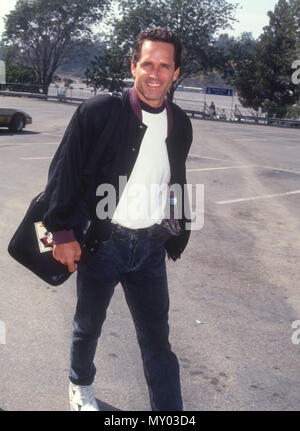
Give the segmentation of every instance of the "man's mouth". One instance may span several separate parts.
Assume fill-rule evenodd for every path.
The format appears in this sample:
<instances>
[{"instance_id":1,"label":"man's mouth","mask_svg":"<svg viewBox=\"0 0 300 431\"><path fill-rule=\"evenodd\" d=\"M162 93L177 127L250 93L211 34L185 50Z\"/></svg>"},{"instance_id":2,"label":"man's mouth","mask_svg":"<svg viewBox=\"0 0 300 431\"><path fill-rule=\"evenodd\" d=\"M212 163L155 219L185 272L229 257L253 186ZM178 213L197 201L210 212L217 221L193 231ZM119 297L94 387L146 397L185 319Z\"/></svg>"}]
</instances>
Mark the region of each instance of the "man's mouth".
<instances>
[{"instance_id":1,"label":"man's mouth","mask_svg":"<svg viewBox=\"0 0 300 431\"><path fill-rule=\"evenodd\" d=\"M147 84L149 87L156 88L160 87L161 84L159 83L148 82Z\"/></svg>"}]
</instances>

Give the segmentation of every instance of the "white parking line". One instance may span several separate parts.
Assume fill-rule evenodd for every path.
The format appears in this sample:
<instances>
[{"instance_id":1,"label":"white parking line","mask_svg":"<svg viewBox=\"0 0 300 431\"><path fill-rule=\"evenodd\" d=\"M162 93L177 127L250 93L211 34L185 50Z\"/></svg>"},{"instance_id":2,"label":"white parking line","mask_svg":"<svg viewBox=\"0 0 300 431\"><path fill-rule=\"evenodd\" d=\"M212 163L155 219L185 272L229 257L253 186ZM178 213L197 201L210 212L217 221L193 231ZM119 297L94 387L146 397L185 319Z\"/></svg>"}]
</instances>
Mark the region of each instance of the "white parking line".
<instances>
[{"instance_id":1,"label":"white parking line","mask_svg":"<svg viewBox=\"0 0 300 431\"><path fill-rule=\"evenodd\" d=\"M233 138L233 141L238 142L243 141L248 142L265 141L269 141L269 139L267 138L256 138L250 137L248 138Z\"/></svg>"},{"instance_id":2,"label":"white parking line","mask_svg":"<svg viewBox=\"0 0 300 431\"><path fill-rule=\"evenodd\" d=\"M220 159L216 158L208 157L203 156L194 154L188 154L189 157L196 157L200 159L212 160L223 161L224 161L224 159Z\"/></svg>"},{"instance_id":3,"label":"white parking line","mask_svg":"<svg viewBox=\"0 0 300 431\"><path fill-rule=\"evenodd\" d=\"M22 147L28 145L33 145L37 146L37 145L41 146L48 145L54 145L58 146L59 144L59 142L41 142L43 143L35 142L21 142L23 143L17 142L3 142L5 143L0 143L0 147L3 146L10 146L10 144L12 149L14 149L16 147Z\"/></svg>"},{"instance_id":4,"label":"white parking line","mask_svg":"<svg viewBox=\"0 0 300 431\"><path fill-rule=\"evenodd\" d=\"M208 171L222 170L233 169L237 169L246 168L257 167L257 165L243 165L241 166L235 166L223 167L207 168L191 169L187 169L187 172L191 172Z\"/></svg>"},{"instance_id":5,"label":"white parking line","mask_svg":"<svg viewBox=\"0 0 300 431\"><path fill-rule=\"evenodd\" d=\"M50 136L56 139L62 139L63 135L59 134L61 135L57 135L52 133L45 132L42 132L43 135Z\"/></svg>"},{"instance_id":6,"label":"white parking line","mask_svg":"<svg viewBox=\"0 0 300 431\"><path fill-rule=\"evenodd\" d=\"M300 172L298 171L296 171L285 169L275 167L271 167L262 165L257 165L257 167L267 169L280 171L285 172L296 174L300 174Z\"/></svg>"},{"instance_id":7,"label":"white parking line","mask_svg":"<svg viewBox=\"0 0 300 431\"><path fill-rule=\"evenodd\" d=\"M59 142L41 142L43 143L39 142L25 142L21 143L15 143L19 146L30 145L42 145L40 146L47 145L54 145L58 146L59 144Z\"/></svg>"},{"instance_id":8,"label":"white parking line","mask_svg":"<svg viewBox=\"0 0 300 431\"><path fill-rule=\"evenodd\" d=\"M52 156L50 156L45 157L22 157L18 159L20 160L42 160L51 159L54 157Z\"/></svg>"},{"instance_id":9,"label":"white parking line","mask_svg":"<svg viewBox=\"0 0 300 431\"><path fill-rule=\"evenodd\" d=\"M222 170L235 169L240 168L238 169L247 168L259 168L273 170L285 172L300 175L300 171L296 171L280 168L267 166L261 165L242 165L240 166L231 166L221 167L207 168L191 169L187 169L187 172L191 172L208 171Z\"/></svg>"},{"instance_id":10,"label":"white parking line","mask_svg":"<svg viewBox=\"0 0 300 431\"><path fill-rule=\"evenodd\" d=\"M267 199L272 198L279 197L296 194L300 194L300 190L297 190L293 191L284 193L274 194L258 196L253 197L236 199L224 201L217 201L214 203L221 205L250 201L262 199Z\"/></svg>"}]
</instances>

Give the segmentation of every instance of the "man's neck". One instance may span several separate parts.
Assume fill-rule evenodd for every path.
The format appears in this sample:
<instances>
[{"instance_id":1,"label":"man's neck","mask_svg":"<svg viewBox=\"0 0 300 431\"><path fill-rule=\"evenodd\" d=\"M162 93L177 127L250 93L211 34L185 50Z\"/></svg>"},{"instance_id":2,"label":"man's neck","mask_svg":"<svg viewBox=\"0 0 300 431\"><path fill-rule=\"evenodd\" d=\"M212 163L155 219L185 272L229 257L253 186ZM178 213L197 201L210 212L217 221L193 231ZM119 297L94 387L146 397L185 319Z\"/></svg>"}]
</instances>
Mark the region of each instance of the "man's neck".
<instances>
[{"instance_id":1,"label":"man's neck","mask_svg":"<svg viewBox=\"0 0 300 431\"><path fill-rule=\"evenodd\" d=\"M164 103L159 107L153 107L146 103L138 97L140 103L141 109L149 113L156 114L161 113L165 108L165 103Z\"/></svg>"}]
</instances>

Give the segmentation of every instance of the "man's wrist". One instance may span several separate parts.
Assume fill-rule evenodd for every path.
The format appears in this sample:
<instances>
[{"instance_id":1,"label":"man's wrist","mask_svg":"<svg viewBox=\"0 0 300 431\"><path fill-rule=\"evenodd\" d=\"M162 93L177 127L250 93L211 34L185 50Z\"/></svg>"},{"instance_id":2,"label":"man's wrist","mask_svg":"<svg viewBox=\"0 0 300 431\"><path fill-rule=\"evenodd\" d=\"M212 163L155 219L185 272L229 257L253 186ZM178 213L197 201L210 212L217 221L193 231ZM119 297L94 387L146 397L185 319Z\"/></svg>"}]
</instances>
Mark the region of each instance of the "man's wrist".
<instances>
[{"instance_id":1,"label":"man's wrist","mask_svg":"<svg viewBox=\"0 0 300 431\"><path fill-rule=\"evenodd\" d=\"M68 243L74 241L76 241L76 238L73 229L69 230L65 230L53 232L53 243L56 245L64 243Z\"/></svg>"}]
</instances>

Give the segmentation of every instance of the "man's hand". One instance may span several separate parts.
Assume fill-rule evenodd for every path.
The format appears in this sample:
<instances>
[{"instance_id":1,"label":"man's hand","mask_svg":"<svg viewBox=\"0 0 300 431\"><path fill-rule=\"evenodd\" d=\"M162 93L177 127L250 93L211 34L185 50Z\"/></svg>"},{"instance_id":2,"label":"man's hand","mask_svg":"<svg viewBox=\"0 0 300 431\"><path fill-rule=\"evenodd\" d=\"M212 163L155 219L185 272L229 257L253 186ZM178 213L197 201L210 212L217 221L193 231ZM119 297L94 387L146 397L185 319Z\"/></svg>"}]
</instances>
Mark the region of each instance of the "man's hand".
<instances>
[{"instance_id":1,"label":"man's hand","mask_svg":"<svg viewBox=\"0 0 300 431\"><path fill-rule=\"evenodd\" d=\"M175 261L182 256L181 255L183 252L188 242L190 234L190 231L185 230L180 236L174 236L166 241L165 244L165 248L167 252L168 258L173 260L174 261Z\"/></svg>"},{"instance_id":2,"label":"man's hand","mask_svg":"<svg viewBox=\"0 0 300 431\"><path fill-rule=\"evenodd\" d=\"M77 263L80 259L81 255L81 249L80 245L77 241L73 241L71 242L54 245L53 250L53 256L55 259L63 264L68 266L68 270L72 273L72 272L76 271L78 266Z\"/></svg>"}]
</instances>

